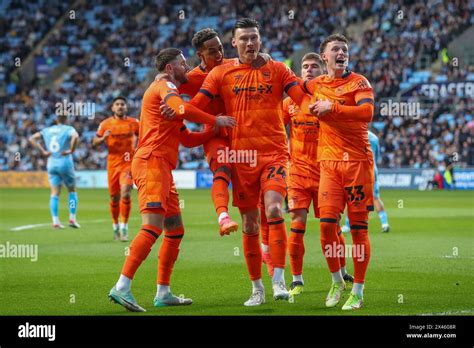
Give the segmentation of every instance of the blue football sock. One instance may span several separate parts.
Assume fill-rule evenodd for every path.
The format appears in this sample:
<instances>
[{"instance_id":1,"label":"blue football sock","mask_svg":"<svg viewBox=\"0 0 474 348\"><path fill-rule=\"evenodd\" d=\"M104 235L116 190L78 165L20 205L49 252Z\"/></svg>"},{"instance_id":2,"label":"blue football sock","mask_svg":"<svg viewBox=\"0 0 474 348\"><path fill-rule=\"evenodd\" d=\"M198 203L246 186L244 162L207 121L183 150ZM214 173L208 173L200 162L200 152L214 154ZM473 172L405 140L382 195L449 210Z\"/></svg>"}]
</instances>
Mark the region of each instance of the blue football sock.
<instances>
[{"instance_id":1,"label":"blue football sock","mask_svg":"<svg viewBox=\"0 0 474 348\"><path fill-rule=\"evenodd\" d=\"M388 217L385 211L381 211L378 213L381 223L384 224L388 224Z\"/></svg>"},{"instance_id":2,"label":"blue football sock","mask_svg":"<svg viewBox=\"0 0 474 348\"><path fill-rule=\"evenodd\" d=\"M58 218L59 199L59 196L51 196L50 199L50 208L51 214L53 218Z\"/></svg>"},{"instance_id":3,"label":"blue football sock","mask_svg":"<svg viewBox=\"0 0 474 348\"><path fill-rule=\"evenodd\" d=\"M69 213L75 215L76 213L78 201L77 192L69 192L69 198L68 196L69 206Z\"/></svg>"}]
</instances>

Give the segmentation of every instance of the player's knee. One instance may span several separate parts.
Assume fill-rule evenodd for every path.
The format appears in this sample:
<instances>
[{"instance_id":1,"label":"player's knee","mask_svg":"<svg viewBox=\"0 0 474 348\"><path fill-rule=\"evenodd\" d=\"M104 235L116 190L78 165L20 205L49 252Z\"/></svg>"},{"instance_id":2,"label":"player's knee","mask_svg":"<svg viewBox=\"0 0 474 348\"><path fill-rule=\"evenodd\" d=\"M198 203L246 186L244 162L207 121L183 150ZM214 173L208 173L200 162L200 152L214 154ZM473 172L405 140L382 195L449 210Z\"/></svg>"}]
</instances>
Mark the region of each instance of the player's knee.
<instances>
[{"instance_id":1,"label":"player's knee","mask_svg":"<svg viewBox=\"0 0 474 348\"><path fill-rule=\"evenodd\" d=\"M114 203L116 203L120 201L120 195L111 195L110 197L110 201Z\"/></svg>"},{"instance_id":2,"label":"player's knee","mask_svg":"<svg viewBox=\"0 0 474 348\"><path fill-rule=\"evenodd\" d=\"M271 203L266 206L266 215L267 219L273 219L283 217L282 206L280 202L274 202L276 203Z\"/></svg>"},{"instance_id":3,"label":"player's knee","mask_svg":"<svg viewBox=\"0 0 474 348\"><path fill-rule=\"evenodd\" d=\"M243 233L245 233L251 235L255 234L259 232L259 225L257 220L249 219L244 219L243 222Z\"/></svg>"},{"instance_id":4,"label":"player's knee","mask_svg":"<svg viewBox=\"0 0 474 348\"><path fill-rule=\"evenodd\" d=\"M164 226L166 230L171 231L179 229L183 227L182 222L181 215L179 214L175 215L174 215L166 217L164 221Z\"/></svg>"},{"instance_id":5,"label":"player's knee","mask_svg":"<svg viewBox=\"0 0 474 348\"><path fill-rule=\"evenodd\" d=\"M122 191L121 198L121 199L126 200L130 200L131 195L129 191L124 191L123 193Z\"/></svg>"},{"instance_id":6,"label":"player's knee","mask_svg":"<svg viewBox=\"0 0 474 348\"><path fill-rule=\"evenodd\" d=\"M290 211L290 217L292 222L298 222L296 223L306 224L307 217L307 213L305 209L295 209L297 210Z\"/></svg>"}]
</instances>

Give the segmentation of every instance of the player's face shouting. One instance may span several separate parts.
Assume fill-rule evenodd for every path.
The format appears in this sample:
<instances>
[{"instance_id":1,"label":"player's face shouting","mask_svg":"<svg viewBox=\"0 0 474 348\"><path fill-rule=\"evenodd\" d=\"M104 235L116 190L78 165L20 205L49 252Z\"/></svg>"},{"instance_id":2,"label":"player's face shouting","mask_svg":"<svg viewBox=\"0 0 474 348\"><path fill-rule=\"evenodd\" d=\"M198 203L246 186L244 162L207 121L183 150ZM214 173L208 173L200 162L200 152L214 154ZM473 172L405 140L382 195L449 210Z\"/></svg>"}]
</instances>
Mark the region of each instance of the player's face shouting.
<instances>
[{"instance_id":1,"label":"player's face shouting","mask_svg":"<svg viewBox=\"0 0 474 348\"><path fill-rule=\"evenodd\" d=\"M257 28L239 28L236 29L234 38L232 40L232 46L237 48L239 58L243 63L247 64L251 64L252 61L256 59L260 49L261 43L259 32Z\"/></svg>"},{"instance_id":2,"label":"player's face shouting","mask_svg":"<svg viewBox=\"0 0 474 348\"><path fill-rule=\"evenodd\" d=\"M177 56L176 60L172 63L173 73L174 79L181 84L185 83L189 80L188 79L187 73L191 70L190 69L189 65L187 65L185 57L181 54L181 55Z\"/></svg>"},{"instance_id":3,"label":"player's face shouting","mask_svg":"<svg viewBox=\"0 0 474 348\"><path fill-rule=\"evenodd\" d=\"M339 41L334 41L329 43L328 43L322 55L323 60L325 61L328 68L328 70L337 71L342 71L346 69L348 65L349 57L348 47L346 43Z\"/></svg>"},{"instance_id":4,"label":"player's face shouting","mask_svg":"<svg viewBox=\"0 0 474 348\"><path fill-rule=\"evenodd\" d=\"M125 102L123 100L119 99L115 101L112 106L112 111L115 116L122 117L126 114L127 110L127 106Z\"/></svg>"},{"instance_id":5,"label":"player's face shouting","mask_svg":"<svg viewBox=\"0 0 474 348\"><path fill-rule=\"evenodd\" d=\"M325 73L324 69L318 61L313 59L309 59L302 62L301 72L301 76L303 80L312 79L317 77Z\"/></svg>"},{"instance_id":6,"label":"player's face shouting","mask_svg":"<svg viewBox=\"0 0 474 348\"><path fill-rule=\"evenodd\" d=\"M198 56L202 59L206 67L210 70L216 66L220 65L223 61L224 57L223 46L219 38L216 37L204 42L204 48L198 52Z\"/></svg>"}]
</instances>

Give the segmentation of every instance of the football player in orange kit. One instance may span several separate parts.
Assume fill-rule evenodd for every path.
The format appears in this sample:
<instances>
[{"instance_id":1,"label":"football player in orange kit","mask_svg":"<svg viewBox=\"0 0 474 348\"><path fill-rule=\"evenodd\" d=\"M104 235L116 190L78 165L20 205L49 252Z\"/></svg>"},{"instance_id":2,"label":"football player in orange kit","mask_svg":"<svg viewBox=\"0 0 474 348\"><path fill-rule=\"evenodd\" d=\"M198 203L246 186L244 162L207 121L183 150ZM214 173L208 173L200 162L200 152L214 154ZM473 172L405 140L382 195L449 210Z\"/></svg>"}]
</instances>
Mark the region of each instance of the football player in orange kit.
<instances>
[{"instance_id":1,"label":"football player in orange kit","mask_svg":"<svg viewBox=\"0 0 474 348\"><path fill-rule=\"evenodd\" d=\"M220 163L218 160L218 153L229 146L227 135L224 131L221 136L215 137L210 140L203 145L210 170L214 173L213 182L211 189L211 194L215 209L218 216L219 230L221 236L229 234L238 230L238 224L231 219L228 213L228 209L229 195L228 188L231 178L231 173L230 164L226 163ZM195 49L200 60L200 64L188 73L188 82L181 85L178 90L184 99L186 95L190 99L197 94L204 80L210 71L216 66L227 63L229 60L224 58L223 46L216 32L209 28L205 28L196 33L193 37L192 44ZM203 110L211 114L216 115L225 111L222 100L217 96L212 102L207 105ZM205 130L210 127L206 124Z\"/></svg>"},{"instance_id":2,"label":"football player in orange kit","mask_svg":"<svg viewBox=\"0 0 474 348\"><path fill-rule=\"evenodd\" d=\"M136 141L138 135L139 123L137 119L126 115L127 111L127 101L125 97L119 96L113 99L111 108L113 115L100 123L96 135L93 139L93 146L97 146L105 142L107 144L108 152L107 168L108 178L108 186L110 197L110 208L113 222L114 240L128 241L128 223L131 207L130 193L133 186L131 174L131 163ZM121 215L121 220L119 226L119 215Z\"/></svg>"},{"instance_id":3,"label":"football player in orange kit","mask_svg":"<svg viewBox=\"0 0 474 348\"><path fill-rule=\"evenodd\" d=\"M238 230L238 224L231 219L228 212L229 193L228 189L231 179L231 165L225 161L225 156L220 156L229 146L229 141L227 132L223 128L219 137L214 137L203 145L210 170L214 173L213 182L211 189L211 195L218 218L221 236L229 234ZM182 97L191 99L198 93L205 79L210 71L215 67L229 62L232 60L224 58L223 46L218 36L217 32L210 28L204 28L193 35L192 44L195 49L200 60L200 64L188 73L188 81L179 87L179 91ZM225 112L224 104L220 97L216 96L203 110L214 115ZM259 54L259 59L254 62L254 66L259 66L269 59L263 55ZM210 128L206 124L205 129ZM164 107L162 111L167 111Z\"/></svg>"},{"instance_id":4,"label":"football player in orange kit","mask_svg":"<svg viewBox=\"0 0 474 348\"><path fill-rule=\"evenodd\" d=\"M354 283L350 296L342 308L344 310L360 309L363 304L363 286L370 257L370 244L368 236L368 213L373 210L373 157L368 137L368 126L373 117L374 107L374 96L370 84L365 77L348 70L349 53L347 40L343 35L335 34L328 37L321 43L320 53L327 67L328 74L305 82L304 86L307 92L317 101L309 106L309 111L318 117L320 125L320 134L317 157L320 164L320 178L318 198L320 215L321 245L332 276L333 283L326 299L326 307L333 307L337 305L343 294L346 286L341 271L339 256L341 251L338 245L338 221L346 206L351 224L351 233L353 242L352 255L354 266Z\"/></svg>"},{"instance_id":5,"label":"football player in orange kit","mask_svg":"<svg viewBox=\"0 0 474 348\"><path fill-rule=\"evenodd\" d=\"M244 254L252 283L252 296L243 305L256 306L265 303L265 295L261 276L262 254L259 238L259 198L262 192L264 197L265 213L269 227L269 246L274 268L272 280L273 296L275 300L289 298L289 293L285 286L284 273L286 254L286 229L283 216L282 205L286 192L286 175L288 159L288 148L282 114L282 101L284 92L288 93L297 103L305 103L307 109L310 99L301 88L294 73L281 62L270 61L258 68L253 68L251 64L257 58L261 43L258 22L246 18L236 21L232 33L232 45L237 48L239 58L216 67L207 76L199 92L191 101L193 105L204 107L218 95L224 102L226 113L235 117L238 126L230 131L230 146L227 150L232 164L233 204L239 208L242 217Z\"/></svg>"},{"instance_id":6,"label":"football player in orange kit","mask_svg":"<svg viewBox=\"0 0 474 348\"><path fill-rule=\"evenodd\" d=\"M291 271L293 276L293 280L290 286L290 294L297 295L303 291L304 283L302 275L303 258L305 250L303 237L306 229L306 223L309 207L312 201L315 217L320 218L317 200L320 177L320 169L317 160L317 150L319 135L319 122L310 114L304 114L296 104L289 97L284 100L283 105L285 124L290 124L290 165L288 185L289 208L291 219L291 228L288 243ZM302 57L301 70L302 81L311 80L325 73L325 64L318 54L311 52ZM340 260L344 280L352 282L352 277L345 270L345 255L341 255ZM339 243L344 251L345 245L344 238L340 230L338 231Z\"/></svg>"},{"instance_id":7,"label":"football player in orange kit","mask_svg":"<svg viewBox=\"0 0 474 348\"><path fill-rule=\"evenodd\" d=\"M200 110L181 99L177 87L186 81L189 68L181 51L174 48L168 48L160 51L156 58L157 69L161 74L150 85L143 97L140 121L139 142L132 161L132 175L138 190L138 199L142 222L141 229L132 242L119 279L108 295L110 300L119 304L131 311L140 312L145 311L137 302L131 292L131 284L136 271L148 255L153 245L164 229L164 236L159 253L156 296L154 300L154 306L159 307L191 304L193 300L174 296L170 290L170 277L179 252L179 248L184 232L179 205L179 201L172 175L172 169L176 168L181 131L185 131L183 120L214 125L220 127L234 126L236 122L232 117L224 116L216 117ZM180 117L169 121L161 115L160 108L161 101L166 102ZM200 143L207 141L215 133L212 131L200 137Z\"/></svg>"}]
</instances>

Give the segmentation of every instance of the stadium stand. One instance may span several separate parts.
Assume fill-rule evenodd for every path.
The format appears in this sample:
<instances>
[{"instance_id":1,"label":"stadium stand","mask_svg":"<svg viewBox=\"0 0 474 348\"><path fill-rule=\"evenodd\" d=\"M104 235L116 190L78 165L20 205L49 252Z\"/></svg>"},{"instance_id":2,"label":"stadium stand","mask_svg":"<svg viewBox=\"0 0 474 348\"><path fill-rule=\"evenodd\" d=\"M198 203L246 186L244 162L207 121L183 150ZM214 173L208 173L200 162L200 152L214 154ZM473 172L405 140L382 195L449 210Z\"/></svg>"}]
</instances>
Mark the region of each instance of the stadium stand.
<instances>
[{"instance_id":1,"label":"stadium stand","mask_svg":"<svg viewBox=\"0 0 474 348\"><path fill-rule=\"evenodd\" d=\"M96 104L96 117L92 119L76 117L72 123L82 137L75 155L77 169L105 169L106 150L92 148L91 139L101 120L108 116L108 103L119 94L126 95L129 101L129 114L138 118L142 94L154 72L153 57L159 49L172 45L183 49L188 57L196 55L190 44L194 32L205 27L216 28L225 44L226 56L232 56L235 50L230 47L230 29L235 19L244 16L252 16L261 22L262 48L277 60L285 61L297 72L299 63L295 58L295 53L307 50L317 50L322 39L333 32L347 33L348 26L356 26L362 31L360 37L351 37L351 68L367 76L374 88L378 102L393 100L414 100L422 104L418 118L375 115L373 126L380 139L384 155L382 167L406 167L423 168L434 167L456 153L459 166L474 165L472 138L474 131L473 99L465 95L449 94L436 101L419 98L416 94L408 99L401 94L422 82L474 81L474 64L455 67L449 60L442 63L440 72L435 70L434 63L441 60L441 52L449 42L474 25L474 3L463 1L443 1L429 0L425 2L368 0L358 1L335 0L315 3L311 1L182 1L178 4L164 1L149 4L143 0L106 1L84 2L55 1L38 1L33 5L25 1L2 1L0 27L7 34L0 39L2 67L0 73L1 120L0 125L0 170L43 170L46 163L27 143L28 136L53 122L56 103L63 101L88 101ZM63 69L59 77L51 79L55 71L49 71L47 77L24 81L13 61L17 56L23 60L32 54L35 58L56 59ZM186 149L182 148L179 157L179 168L195 169L208 167L201 148ZM39 52L32 53L41 41ZM70 18L70 10L74 10L74 19Z\"/></svg>"}]
</instances>

